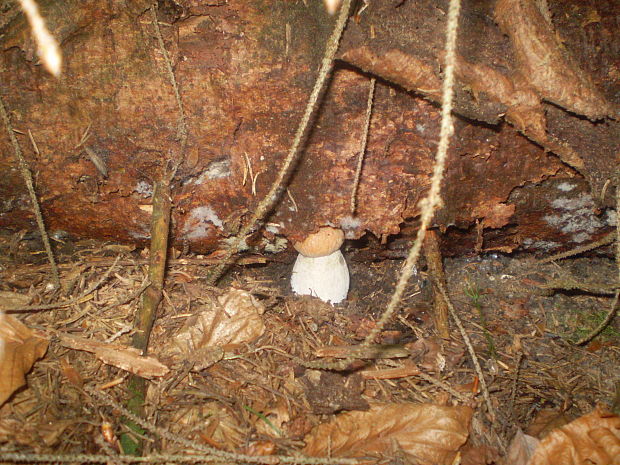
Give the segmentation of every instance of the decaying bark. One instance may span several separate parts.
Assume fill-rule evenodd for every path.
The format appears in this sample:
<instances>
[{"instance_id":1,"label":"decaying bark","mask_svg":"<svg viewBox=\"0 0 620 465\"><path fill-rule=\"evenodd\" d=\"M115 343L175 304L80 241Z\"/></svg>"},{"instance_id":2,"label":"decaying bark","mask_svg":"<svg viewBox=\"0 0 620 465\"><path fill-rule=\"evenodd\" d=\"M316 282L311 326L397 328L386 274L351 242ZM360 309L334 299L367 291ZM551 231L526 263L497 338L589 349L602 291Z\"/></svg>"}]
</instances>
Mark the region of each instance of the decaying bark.
<instances>
[{"instance_id":1,"label":"decaying bark","mask_svg":"<svg viewBox=\"0 0 620 465\"><path fill-rule=\"evenodd\" d=\"M173 238L203 252L223 247L269 188L288 149L316 75L333 19L324 12L321 2L161 1L158 10L159 24L183 102L188 137L185 151L181 150L178 106L148 7L145 1L98 1L41 2L42 11L62 47L66 66L60 79L51 78L38 64L26 21L10 3L2 5L0 91L8 107L24 154L36 175L36 185L49 229L81 236L145 242L148 238L152 187L165 160L185 154L173 185ZM455 131L443 191L444 206L436 216L436 225L448 232L442 248L453 253L473 250L473 224L478 220L484 227L482 250L552 249L596 239L607 231L615 188L610 180L617 164L620 135L618 119L617 37L613 2L508 0L465 3L459 33ZM392 1L363 4L350 20L338 54L340 61L288 192L262 232L250 245L262 250L281 250L280 235L295 240L325 224L341 225L353 239L368 231L379 237L397 233L410 234L429 181L437 140L446 1ZM32 217L5 131L0 131L0 227L31 228ZM349 217L349 203L365 114L369 74L379 78L364 165L357 196L357 217ZM27 130L31 132L41 154L37 156Z\"/></svg>"}]
</instances>

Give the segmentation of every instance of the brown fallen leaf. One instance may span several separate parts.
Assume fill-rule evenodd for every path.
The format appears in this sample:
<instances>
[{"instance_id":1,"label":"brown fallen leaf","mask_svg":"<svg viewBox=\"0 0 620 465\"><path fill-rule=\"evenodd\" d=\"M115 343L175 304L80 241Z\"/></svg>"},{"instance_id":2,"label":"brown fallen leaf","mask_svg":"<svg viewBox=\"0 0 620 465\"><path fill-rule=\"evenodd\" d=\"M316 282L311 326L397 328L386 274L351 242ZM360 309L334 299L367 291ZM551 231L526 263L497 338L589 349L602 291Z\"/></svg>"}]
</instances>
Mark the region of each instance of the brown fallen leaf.
<instances>
[{"instance_id":1,"label":"brown fallen leaf","mask_svg":"<svg viewBox=\"0 0 620 465\"><path fill-rule=\"evenodd\" d=\"M218 303L210 306L206 306L198 313L188 318L184 325L174 337L175 348L172 348L172 356L176 358L181 357L194 363L194 370L198 371L207 367L221 359L223 355L216 348L224 346L251 342L263 334L265 327L262 316L264 312L264 307L256 298L246 291L236 289L232 289L218 298Z\"/></svg>"},{"instance_id":2,"label":"brown fallen leaf","mask_svg":"<svg viewBox=\"0 0 620 465\"><path fill-rule=\"evenodd\" d=\"M515 465L527 465L540 441L536 438L527 434L523 433L521 429L519 428L512 440L508 449L507 457L505 461L506 464Z\"/></svg>"},{"instance_id":3,"label":"brown fallen leaf","mask_svg":"<svg viewBox=\"0 0 620 465\"><path fill-rule=\"evenodd\" d=\"M73 385L77 387L83 387L83 379L81 375L77 369L70 363L67 357L60 359L60 366L61 372L68 381Z\"/></svg>"},{"instance_id":4,"label":"brown fallen leaf","mask_svg":"<svg viewBox=\"0 0 620 465\"><path fill-rule=\"evenodd\" d=\"M94 353L96 357L106 364L117 367L142 377L147 378L160 377L166 375L169 371L168 367L152 356L142 356L138 349L115 344L110 344L66 334L59 333L60 344L68 348Z\"/></svg>"},{"instance_id":5,"label":"brown fallen leaf","mask_svg":"<svg viewBox=\"0 0 620 465\"><path fill-rule=\"evenodd\" d=\"M564 426L570 422L570 419L562 412L556 409L544 408L537 412L534 418L530 422L525 432L528 435L541 439L555 429Z\"/></svg>"},{"instance_id":6,"label":"brown fallen leaf","mask_svg":"<svg viewBox=\"0 0 620 465\"><path fill-rule=\"evenodd\" d=\"M32 298L31 296L25 295L10 291L0 291L0 310L4 310L12 308L26 306L31 302Z\"/></svg>"},{"instance_id":7,"label":"brown fallen leaf","mask_svg":"<svg viewBox=\"0 0 620 465\"><path fill-rule=\"evenodd\" d=\"M306 446L303 451L307 455L315 456L356 457L389 453L395 444L416 463L423 465L447 465L452 464L458 450L467 440L472 411L469 407L463 406L452 407L429 404L391 404L374 404L368 412L350 412L337 415L332 421L314 428L305 438Z\"/></svg>"},{"instance_id":8,"label":"brown fallen leaf","mask_svg":"<svg viewBox=\"0 0 620 465\"><path fill-rule=\"evenodd\" d=\"M598 406L594 411L550 432L540 443L527 465L620 465L620 417L609 412Z\"/></svg>"},{"instance_id":9,"label":"brown fallen leaf","mask_svg":"<svg viewBox=\"0 0 620 465\"><path fill-rule=\"evenodd\" d=\"M30 370L36 360L44 356L48 346L48 339L44 333L30 329L14 317L0 312L0 406L10 397L12 393L25 384L25 376Z\"/></svg>"}]
</instances>

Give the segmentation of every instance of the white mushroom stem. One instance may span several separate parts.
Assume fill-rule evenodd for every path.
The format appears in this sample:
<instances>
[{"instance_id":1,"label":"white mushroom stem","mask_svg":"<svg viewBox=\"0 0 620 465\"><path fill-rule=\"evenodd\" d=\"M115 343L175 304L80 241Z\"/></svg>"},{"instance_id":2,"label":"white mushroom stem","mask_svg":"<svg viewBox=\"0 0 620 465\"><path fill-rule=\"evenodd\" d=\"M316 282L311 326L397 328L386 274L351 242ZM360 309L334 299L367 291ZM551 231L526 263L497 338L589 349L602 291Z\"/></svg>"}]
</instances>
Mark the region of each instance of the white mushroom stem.
<instances>
[{"instance_id":1,"label":"white mushroom stem","mask_svg":"<svg viewBox=\"0 0 620 465\"><path fill-rule=\"evenodd\" d=\"M349 274L346 262L340 250L339 249L329 255L315 258L309 257L299 254L293 268L291 280L292 289L296 294L305 295L312 295L332 304L338 303L346 299L349 287Z\"/></svg>"}]
</instances>

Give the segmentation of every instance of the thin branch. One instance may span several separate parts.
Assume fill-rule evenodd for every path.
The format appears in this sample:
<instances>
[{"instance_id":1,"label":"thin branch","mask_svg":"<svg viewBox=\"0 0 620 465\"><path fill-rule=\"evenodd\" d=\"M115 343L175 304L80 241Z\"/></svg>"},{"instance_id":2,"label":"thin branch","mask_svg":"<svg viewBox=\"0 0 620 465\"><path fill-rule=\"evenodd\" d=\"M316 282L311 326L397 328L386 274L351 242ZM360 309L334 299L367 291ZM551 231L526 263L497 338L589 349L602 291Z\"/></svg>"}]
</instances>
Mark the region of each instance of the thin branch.
<instances>
[{"instance_id":1,"label":"thin branch","mask_svg":"<svg viewBox=\"0 0 620 465\"><path fill-rule=\"evenodd\" d=\"M34 214L51 267L52 277L55 288L60 288L60 280L58 270L50 244L49 239L34 187L32 175L16 138L7 112L2 99L0 95L0 114L4 122L8 134L14 149L15 154L18 160L21 173L24 180L31 199Z\"/></svg>"},{"instance_id":2,"label":"thin branch","mask_svg":"<svg viewBox=\"0 0 620 465\"><path fill-rule=\"evenodd\" d=\"M319 99L325 87L333 65L334 58L338 48L341 37L347 22L352 0L344 0L335 27L328 41L318 76L293 140L292 145L269 191L257 206L250 219L240 231L231 243L222 259L221 264L212 270L208 279L209 284L215 284L233 262L236 255L249 234L257 228L274 207L285 190L292 172L300 156L300 149L310 121L318 105Z\"/></svg>"},{"instance_id":3,"label":"thin branch","mask_svg":"<svg viewBox=\"0 0 620 465\"><path fill-rule=\"evenodd\" d=\"M360 147L360 151L353 183L350 203L351 207L351 215L354 216L356 212L356 200L363 164L367 143L372 113L372 108L376 82L376 78L371 78L367 102L367 105L365 121Z\"/></svg>"}]
</instances>

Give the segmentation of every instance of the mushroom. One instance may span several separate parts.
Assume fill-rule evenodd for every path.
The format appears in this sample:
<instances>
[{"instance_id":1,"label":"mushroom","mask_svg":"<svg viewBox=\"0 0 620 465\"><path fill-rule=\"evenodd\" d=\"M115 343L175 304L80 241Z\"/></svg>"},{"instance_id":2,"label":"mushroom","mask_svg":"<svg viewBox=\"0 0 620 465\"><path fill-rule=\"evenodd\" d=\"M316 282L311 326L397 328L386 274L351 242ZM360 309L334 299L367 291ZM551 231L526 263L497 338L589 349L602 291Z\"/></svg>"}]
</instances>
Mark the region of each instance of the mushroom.
<instances>
[{"instance_id":1,"label":"mushroom","mask_svg":"<svg viewBox=\"0 0 620 465\"><path fill-rule=\"evenodd\" d=\"M332 304L336 304L346 299L349 286L349 272L344 257L339 249L344 241L344 234L342 230L330 227L323 227L317 232L308 236L304 241L292 244L299 254L294 265L291 280L292 291L300 295L312 295Z\"/></svg>"}]
</instances>

